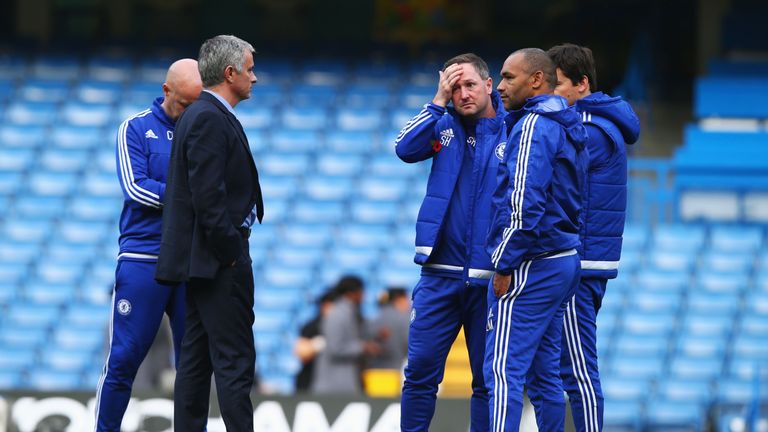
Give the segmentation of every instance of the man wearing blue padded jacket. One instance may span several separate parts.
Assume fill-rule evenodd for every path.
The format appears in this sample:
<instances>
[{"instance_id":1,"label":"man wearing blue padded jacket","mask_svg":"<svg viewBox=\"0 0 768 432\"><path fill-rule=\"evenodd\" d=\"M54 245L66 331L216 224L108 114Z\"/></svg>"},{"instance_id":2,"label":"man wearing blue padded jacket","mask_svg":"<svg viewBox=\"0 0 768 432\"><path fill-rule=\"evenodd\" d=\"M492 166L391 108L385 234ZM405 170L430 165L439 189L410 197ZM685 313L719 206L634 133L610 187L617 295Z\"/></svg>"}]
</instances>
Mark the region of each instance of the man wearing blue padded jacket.
<instances>
[{"instance_id":1,"label":"man wearing blue padded jacket","mask_svg":"<svg viewBox=\"0 0 768 432\"><path fill-rule=\"evenodd\" d=\"M596 319L608 280L617 277L625 218L627 187L627 166L626 145L635 143L639 135L639 119L626 101L597 91L595 64L591 49L571 44L563 44L551 48L547 53L557 66L557 85L555 93L567 99L569 105L574 106L581 117L589 136L587 143L589 154L587 185L582 201L584 207L579 254L581 258L581 279L575 294L568 303L564 317L561 360L561 377L571 405L575 427L578 432L602 431L604 406L599 374L596 341Z\"/></svg>"},{"instance_id":2,"label":"man wearing blue padded jacket","mask_svg":"<svg viewBox=\"0 0 768 432\"><path fill-rule=\"evenodd\" d=\"M442 381L447 355L462 325L465 333L472 372L471 431L484 432L488 430L488 396L483 372L487 280L493 275L493 267L484 246L490 220L491 196L496 186L496 173L506 139L505 112L498 93L494 91L487 64L475 54L462 54L447 61L439 75L438 89L433 100L402 129L396 141L396 153L403 161L413 163L432 158L432 167L416 226L416 253L414 261L422 266L420 279L413 291L413 304L408 342L408 355L401 405L401 430L406 431L427 431L434 412L438 385Z\"/></svg>"},{"instance_id":3,"label":"man wearing blue padded jacket","mask_svg":"<svg viewBox=\"0 0 768 432\"><path fill-rule=\"evenodd\" d=\"M559 371L562 318L566 302L574 293L579 277L580 264L576 249L579 245L581 197L586 175L587 153L585 149L586 131L574 109L568 107L566 100L552 94L556 84L556 67L542 49L528 48L514 52L506 59L501 72L501 81L497 88L510 114L507 119L511 132L498 173L498 187L493 196L493 217L487 243L495 273L489 288L485 377L489 390L490 431L518 431L521 416L524 384L534 407L539 432L560 431L564 428L565 404Z\"/></svg>"},{"instance_id":4,"label":"man wearing blue padded jacket","mask_svg":"<svg viewBox=\"0 0 768 432\"><path fill-rule=\"evenodd\" d=\"M120 431L122 419L129 401L133 382L139 368L155 338L164 313L169 316L172 329L176 363L179 358L179 351L184 331L185 291L184 285L163 285L156 282L154 276L160 245L163 202L172 140L176 121L182 113L200 94L203 88L196 60L183 59L171 64L162 88L164 96L156 99L151 107L130 117L122 123L118 131L116 148L117 172L124 195L124 204L120 219L119 252L113 298L109 351L96 395L96 431Z\"/></svg>"}]
</instances>

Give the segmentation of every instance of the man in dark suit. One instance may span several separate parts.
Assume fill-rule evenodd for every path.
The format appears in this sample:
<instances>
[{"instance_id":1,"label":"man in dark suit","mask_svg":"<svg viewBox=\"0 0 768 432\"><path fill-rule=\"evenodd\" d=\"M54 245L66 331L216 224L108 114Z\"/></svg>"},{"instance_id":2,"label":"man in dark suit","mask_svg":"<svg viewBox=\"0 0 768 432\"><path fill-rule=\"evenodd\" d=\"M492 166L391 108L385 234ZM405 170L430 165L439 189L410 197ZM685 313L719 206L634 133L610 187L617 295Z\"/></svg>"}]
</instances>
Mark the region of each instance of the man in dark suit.
<instances>
[{"instance_id":1,"label":"man in dark suit","mask_svg":"<svg viewBox=\"0 0 768 432\"><path fill-rule=\"evenodd\" d=\"M204 89L197 101L189 106L176 125L167 180L160 252L156 274L158 281L187 282L186 327L175 384L174 407L175 432L199 432L205 429L208 414L211 374L214 374L222 417L228 431L253 431L253 409L249 394L254 382L255 351L251 327L253 323L254 285L248 243L251 224L263 217L263 206L257 171L251 155L246 137L233 109L237 103L250 97L252 85L258 80L253 71L253 47L235 36L221 35L205 41L200 49L198 63Z\"/></svg>"}]
</instances>

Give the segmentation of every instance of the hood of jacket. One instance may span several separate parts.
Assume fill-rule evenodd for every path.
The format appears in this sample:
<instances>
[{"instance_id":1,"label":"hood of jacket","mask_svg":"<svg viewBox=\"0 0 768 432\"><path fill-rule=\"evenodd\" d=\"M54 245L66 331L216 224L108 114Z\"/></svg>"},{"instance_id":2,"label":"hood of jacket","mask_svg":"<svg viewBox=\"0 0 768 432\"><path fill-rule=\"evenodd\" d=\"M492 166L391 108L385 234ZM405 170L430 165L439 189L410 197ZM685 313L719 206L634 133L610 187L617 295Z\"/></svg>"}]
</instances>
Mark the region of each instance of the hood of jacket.
<instances>
[{"instance_id":1,"label":"hood of jacket","mask_svg":"<svg viewBox=\"0 0 768 432\"><path fill-rule=\"evenodd\" d=\"M604 118L610 121L618 127L627 144L633 144L638 141L640 130L640 121L630 105L620 97L611 97L599 91L577 101L575 105L576 109L579 113L586 111Z\"/></svg>"},{"instance_id":2,"label":"hood of jacket","mask_svg":"<svg viewBox=\"0 0 768 432\"><path fill-rule=\"evenodd\" d=\"M528 99L522 110L526 112L530 112L535 113L553 120L563 126L569 139L578 150L584 149L587 139L587 133L581 121L581 117L574 108L568 106L567 100L559 96L548 94L542 94Z\"/></svg>"}]
</instances>

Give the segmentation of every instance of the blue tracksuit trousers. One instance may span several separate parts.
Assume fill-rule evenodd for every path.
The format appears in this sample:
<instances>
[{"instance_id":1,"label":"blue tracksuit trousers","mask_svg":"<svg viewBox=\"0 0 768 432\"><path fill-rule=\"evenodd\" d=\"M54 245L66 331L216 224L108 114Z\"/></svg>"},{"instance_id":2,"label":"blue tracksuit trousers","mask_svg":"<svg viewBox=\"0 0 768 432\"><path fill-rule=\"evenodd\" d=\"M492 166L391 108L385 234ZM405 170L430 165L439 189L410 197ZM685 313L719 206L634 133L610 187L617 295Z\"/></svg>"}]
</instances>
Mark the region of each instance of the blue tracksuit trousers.
<instances>
[{"instance_id":1,"label":"blue tracksuit trousers","mask_svg":"<svg viewBox=\"0 0 768 432\"><path fill-rule=\"evenodd\" d=\"M443 378L446 360L449 351L463 324L472 371L471 432L486 432L488 428L488 396L483 374L483 364L485 345L486 286L482 284L473 284L459 278L452 278L423 273L413 292L413 305L408 344L408 360L405 370L405 380L401 401L401 431L406 432L427 432L434 413L438 386Z\"/></svg>"},{"instance_id":2,"label":"blue tracksuit trousers","mask_svg":"<svg viewBox=\"0 0 768 432\"><path fill-rule=\"evenodd\" d=\"M567 300L573 295L579 278L580 262L575 252L569 255L525 261L514 272L508 292L499 298L495 296L491 284L488 293L488 304L489 308L486 339L485 379L489 389L490 432L518 431L523 405L523 389L527 384L528 394L536 411L538 429L542 432L562 431L564 427L565 405L559 365L563 314Z\"/></svg>"},{"instance_id":3,"label":"blue tracksuit trousers","mask_svg":"<svg viewBox=\"0 0 768 432\"><path fill-rule=\"evenodd\" d=\"M156 262L124 259L120 259L117 266L110 326L110 342L109 353L98 386L96 398L96 432L119 432L123 416L129 402L134 379L139 368L155 338L164 313L168 314L171 323L176 361L178 362L180 346L184 331L185 289L183 285L179 286L161 285L154 280Z\"/></svg>"},{"instance_id":4,"label":"blue tracksuit trousers","mask_svg":"<svg viewBox=\"0 0 768 432\"><path fill-rule=\"evenodd\" d=\"M567 305L563 320L564 329L562 337L561 374L564 387L569 396L576 432L597 432L602 430L604 403L599 376L596 339L596 320L606 288L607 280L603 278L582 278L576 292Z\"/></svg>"}]
</instances>

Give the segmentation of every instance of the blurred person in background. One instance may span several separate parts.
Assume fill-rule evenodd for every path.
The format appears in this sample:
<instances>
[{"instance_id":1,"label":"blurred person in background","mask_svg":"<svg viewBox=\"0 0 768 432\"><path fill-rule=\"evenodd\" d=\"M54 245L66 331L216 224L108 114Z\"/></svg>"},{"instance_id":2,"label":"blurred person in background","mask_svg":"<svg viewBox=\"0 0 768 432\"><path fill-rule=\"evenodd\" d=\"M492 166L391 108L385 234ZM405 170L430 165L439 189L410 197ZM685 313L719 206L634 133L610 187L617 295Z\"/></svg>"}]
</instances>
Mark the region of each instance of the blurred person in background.
<instances>
[{"instance_id":1,"label":"blurred person in background","mask_svg":"<svg viewBox=\"0 0 768 432\"><path fill-rule=\"evenodd\" d=\"M169 67L162 90L164 96L156 99L151 107L128 118L119 127L116 142L117 174L125 198L119 224L120 233L119 249L110 325L108 354L98 386L96 398L96 431L119 431L137 373L155 339L164 314L168 315L172 329L176 366L184 330L185 296L185 285L163 285L156 282L154 276L160 246L163 204L166 188L166 177L176 121L188 106L199 97L202 87L197 60L183 59L175 62Z\"/></svg>"},{"instance_id":2,"label":"blurred person in background","mask_svg":"<svg viewBox=\"0 0 768 432\"><path fill-rule=\"evenodd\" d=\"M401 370L407 357L408 339L411 306L408 294L404 288L394 287L387 289L379 299L380 309L378 314L369 325L371 337L381 345L381 352L376 356L370 358L367 366L373 368Z\"/></svg>"},{"instance_id":3,"label":"blurred person in background","mask_svg":"<svg viewBox=\"0 0 768 432\"><path fill-rule=\"evenodd\" d=\"M301 362L302 366L295 380L295 390L299 393L304 393L309 392L313 378L316 360L317 355L326 348L326 343L325 339L321 334L321 324L324 319L332 309L336 298L336 293L333 289L329 289L318 299L317 303L318 311L316 316L302 326L300 330L300 334L294 345L294 353Z\"/></svg>"},{"instance_id":4,"label":"blurred person in background","mask_svg":"<svg viewBox=\"0 0 768 432\"><path fill-rule=\"evenodd\" d=\"M493 265L484 245L491 217L491 197L496 187L496 174L507 136L504 120L506 113L498 92L494 91L486 62L475 54L468 53L449 59L440 71L437 91L432 101L404 126L396 140L396 153L401 160L411 163L432 159L432 168L416 225L415 262L422 266L420 279L413 290L413 307L410 320L408 355L401 404L401 427L403 431L427 431L434 413L438 386L443 378L447 356L462 326L465 333L472 374L471 432L488 431L488 392L483 374L483 363L485 350L486 300L488 281L493 274Z\"/></svg>"},{"instance_id":5,"label":"blurred person in background","mask_svg":"<svg viewBox=\"0 0 768 432\"><path fill-rule=\"evenodd\" d=\"M219 406L226 429L241 432L253 432L253 408L250 396L255 381L254 310L254 279L249 247L250 228L263 220L264 209L258 173L244 131L234 111L236 105L249 97L257 78L254 72L254 49L250 43L231 35L219 35L205 41L200 47L198 62L204 89L197 101L190 105L178 122L171 152L160 251L155 278L164 282L187 282L185 328L174 392L174 429L178 432L200 432L205 429L208 416L212 373L215 378Z\"/></svg>"},{"instance_id":6,"label":"blurred person in background","mask_svg":"<svg viewBox=\"0 0 768 432\"><path fill-rule=\"evenodd\" d=\"M557 67L557 83L555 93L567 99L569 105L574 106L581 117L588 134L587 146L589 157L587 184L583 199L584 212L580 235L581 276L579 286L567 305L563 321L564 327L562 340L561 373L564 387L569 396L575 427L578 432L602 430L604 403L598 368L596 333L596 321L608 280L617 277L625 218L627 195L627 164L626 145L635 143L639 136L640 121L630 105L619 97L612 97L597 90L596 71L593 55L589 48L571 44L561 44L546 51Z\"/></svg>"},{"instance_id":7,"label":"blurred person in background","mask_svg":"<svg viewBox=\"0 0 768 432\"><path fill-rule=\"evenodd\" d=\"M325 349L318 354L311 388L313 394L338 394L363 395L362 371L364 362L367 356L375 356L382 350L376 342L365 340L365 323L360 309L364 294L364 283L359 277L349 275L341 278L336 286L335 291L337 297L332 308L320 325L321 335L325 340Z\"/></svg>"}]
</instances>

